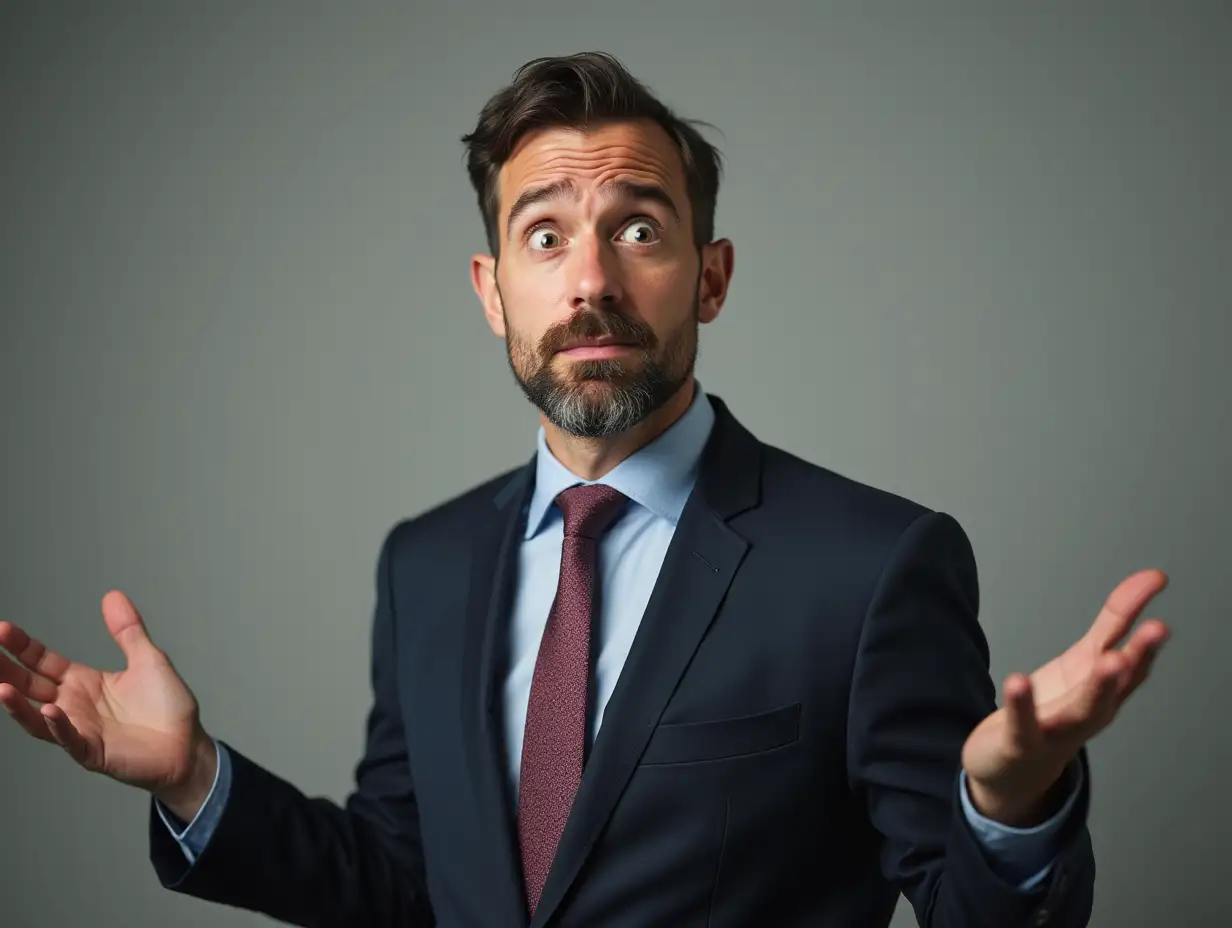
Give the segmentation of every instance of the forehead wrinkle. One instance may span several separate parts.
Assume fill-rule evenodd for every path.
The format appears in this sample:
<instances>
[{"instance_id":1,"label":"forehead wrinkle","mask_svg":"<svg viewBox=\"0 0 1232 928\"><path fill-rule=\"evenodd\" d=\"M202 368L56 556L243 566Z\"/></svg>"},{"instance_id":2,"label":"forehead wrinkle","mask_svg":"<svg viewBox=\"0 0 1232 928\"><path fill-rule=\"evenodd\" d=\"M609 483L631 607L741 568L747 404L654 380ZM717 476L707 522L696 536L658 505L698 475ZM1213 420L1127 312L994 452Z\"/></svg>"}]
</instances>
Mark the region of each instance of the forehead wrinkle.
<instances>
[{"instance_id":1,"label":"forehead wrinkle","mask_svg":"<svg viewBox=\"0 0 1232 928\"><path fill-rule=\"evenodd\" d=\"M620 173L649 175L667 186L670 178L670 171L660 154L650 145L608 144L590 151L564 151L554 150L539 157L531 156L527 171L527 179L558 171L568 173L596 176L601 183Z\"/></svg>"}]
</instances>

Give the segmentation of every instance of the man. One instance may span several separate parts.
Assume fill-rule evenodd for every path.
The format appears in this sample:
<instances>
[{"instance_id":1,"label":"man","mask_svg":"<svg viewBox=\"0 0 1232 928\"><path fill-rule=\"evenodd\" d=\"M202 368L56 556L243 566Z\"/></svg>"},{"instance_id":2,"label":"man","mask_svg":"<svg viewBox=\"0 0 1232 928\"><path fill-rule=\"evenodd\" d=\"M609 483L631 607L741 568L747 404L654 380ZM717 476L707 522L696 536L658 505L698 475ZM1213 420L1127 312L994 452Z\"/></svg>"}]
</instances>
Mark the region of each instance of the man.
<instances>
[{"instance_id":1,"label":"man","mask_svg":"<svg viewBox=\"0 0 1232 928\"><path fill-rule=\"evenodd\" d=\"M441 926L886 926L901 890L924 927L1084 926L1093 901L1094 860L1085 820L1091 781L1084 747L1142 681L1169 631L1157 620L1129 629L1166 580L1158 570L1135 573L1117 587L1083 639L1032 675L1012 674L998 709L978 612L977 570L966 536L954 518L844 478L761 443L693 379L699 325L719 316L734 266L731 242L712 239L720 160L714 150L606 54L531 61L487 105L466 144L491 253L472 258L472 284L542 425L534 460L391 530L378 555L368 744L345 806L309 797L201 727L194 698L123 593L108 593L102 613L129 666L104 675L51 652L14 625L0 625L0 641L18 660L0 663L0 702L31 735L61 745L78 764L151 791L151 860L165 887L302 925Z\"/></svg>"}]
</instances>

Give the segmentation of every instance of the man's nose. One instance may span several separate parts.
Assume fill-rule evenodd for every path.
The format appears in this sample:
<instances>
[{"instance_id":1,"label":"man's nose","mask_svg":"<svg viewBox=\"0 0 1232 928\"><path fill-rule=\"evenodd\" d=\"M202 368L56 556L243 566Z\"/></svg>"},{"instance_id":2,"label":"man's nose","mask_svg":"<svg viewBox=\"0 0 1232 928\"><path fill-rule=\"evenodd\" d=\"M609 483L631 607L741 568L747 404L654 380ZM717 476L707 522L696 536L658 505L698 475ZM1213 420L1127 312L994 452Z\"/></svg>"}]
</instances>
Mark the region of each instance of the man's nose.
<instances>
[{"instance_id":1,"label":"man's nose","mask_svg":"<svg viewBox=\"0 0 1232 928\"><path fill-rule=\"evenodd\" d=\"M576 241L569 256L570 292L570 309L576 312L589 305L598 309L618 305L623 297L618 261L613 249L597 235L586 235Z\"/></svg>"}]
</instances>

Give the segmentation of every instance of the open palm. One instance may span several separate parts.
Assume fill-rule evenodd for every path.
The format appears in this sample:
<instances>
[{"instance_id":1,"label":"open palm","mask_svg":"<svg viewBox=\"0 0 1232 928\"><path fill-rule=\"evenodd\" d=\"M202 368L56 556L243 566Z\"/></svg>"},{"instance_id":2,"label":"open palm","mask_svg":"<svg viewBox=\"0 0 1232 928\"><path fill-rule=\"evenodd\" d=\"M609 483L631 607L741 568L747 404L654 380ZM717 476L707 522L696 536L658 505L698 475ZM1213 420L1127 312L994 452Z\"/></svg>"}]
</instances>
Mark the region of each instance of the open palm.
<instances>
[{"instance_id":1,"label":"open palm","mask_svg":"<svg viewBox=\"0 0 1232 928\"><path fill-rule=\"evenodd\" d=\"M1159 570L1144 570L1126 577L1109 595L1101 611L1084 636L1064 652L1029 675L1013 674L1006 679L1004 705L984 719L968 738L963 751L963 765L970 778L989 791L1030 796L1055 782L1083 745L1110 724L1125 701L1145 679L1154 660L1169 634L1167 626L1155 618L1142 623L1122 646L1118 647L1149 601L1167 586L1167 577Z\"/></svg>"},{"instance_id":2,"label":"open palm","mask_svg":"<svg viewBox=\"0 0 1232 928\"><path fill-rule=\"evenodd\" d=\"M152 791L180 782L188 771L194 734L200 730L197 700L164 653L153 644L137 611L126 595L113 591L103 598L102 609L106 626L128 660L125 670L109 673L66 659L11 623L0 622L0 645L17 658L17 663L0 653L0 702L21 726L34 737L60 746L82 767Z\"/></svg>"}]
</instances>

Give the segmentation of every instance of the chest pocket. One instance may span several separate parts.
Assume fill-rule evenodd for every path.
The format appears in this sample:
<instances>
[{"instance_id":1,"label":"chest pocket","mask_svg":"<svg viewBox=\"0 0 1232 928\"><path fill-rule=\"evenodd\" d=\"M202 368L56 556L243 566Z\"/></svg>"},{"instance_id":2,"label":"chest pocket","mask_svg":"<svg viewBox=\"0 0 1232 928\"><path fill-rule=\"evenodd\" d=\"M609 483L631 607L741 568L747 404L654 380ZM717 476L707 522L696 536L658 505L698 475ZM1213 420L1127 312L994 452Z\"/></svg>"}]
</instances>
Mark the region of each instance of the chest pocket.
<instances>
[{"instance_id":1,"label":"chest pocket","mask_svg":"<svg viewBox=\"0 0 1232 928\"><path fill-rule=\"evenodd\" d=\"M754 715L702 722L664 724L657 727L641 759L641 766L648 766L725 760L763 753L795 743L799 738L801 703L794 703Z\"/></svg>"}]
</instances>

